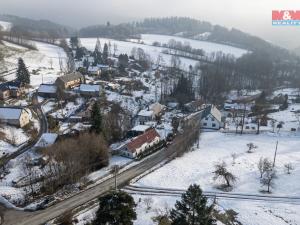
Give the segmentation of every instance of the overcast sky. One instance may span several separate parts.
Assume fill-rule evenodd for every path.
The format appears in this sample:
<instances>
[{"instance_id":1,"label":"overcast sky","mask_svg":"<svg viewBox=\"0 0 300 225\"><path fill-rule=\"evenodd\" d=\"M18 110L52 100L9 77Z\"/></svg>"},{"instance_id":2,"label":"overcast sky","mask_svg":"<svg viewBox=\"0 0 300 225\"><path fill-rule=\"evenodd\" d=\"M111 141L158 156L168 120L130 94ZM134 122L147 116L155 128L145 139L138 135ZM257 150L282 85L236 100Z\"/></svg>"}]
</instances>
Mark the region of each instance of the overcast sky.
<instances>
[{"instance_id":1,"label":"overcast sky","mask_svg":"<svg viewBox=\"0 0 300 225\"><path fill-rule=\"evenodd\" d=\"M114 23L133 21L148 17L187 16L208 21L214 24L218 24L223 25L229 28L234 27L258 36L275 43L290 48L300 47L300 26L296 27L272 27L271 22L271 11L275 9L287 9L300 10L300 0L81 0L0 0L0 13L5 14L11 14L38 19L48 19L63 24L72 26L76 28L89 25L101 24L107 21Z\"/></svg>"}]
</instances>

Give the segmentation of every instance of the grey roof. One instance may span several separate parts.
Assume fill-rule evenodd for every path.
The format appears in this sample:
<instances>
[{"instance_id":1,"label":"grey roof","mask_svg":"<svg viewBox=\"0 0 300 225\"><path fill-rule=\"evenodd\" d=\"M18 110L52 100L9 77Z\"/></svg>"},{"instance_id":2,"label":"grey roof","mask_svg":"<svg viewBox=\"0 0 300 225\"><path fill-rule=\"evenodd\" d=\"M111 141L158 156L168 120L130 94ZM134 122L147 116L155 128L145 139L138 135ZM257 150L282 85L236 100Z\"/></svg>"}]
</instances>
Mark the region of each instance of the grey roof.
<instances>
[{"instance_id":1,"label":"grey roof","mask_svg":"<svg viewBox=\"0 0 300 225\"><path fill-rule=\"evenodd\" d=\"M10 120L19 119L22 112L23 108L4 107L0 107L0 120Z\"/></svg>"},{"instance_id":2,"label":"grey roof","mask_svg":"<svg viewBox=\"0 0 300 225\"><path fill-rule=\"evenodd\" d=\"M41 137L37 144L36 143L36 147L46 147L51 145L54 144L58 137L58 135L54 133L44 133Z\"/></svg>"},{"instance_id":3,"label":"grey roof","mask_svg":"<svg viewBox=\"0 0 300 225\"><path fill-rule=\"evenodd\" d=\"M56 93L57 89L58 88L54 85L48 84L41 84L38 89L38 92L41 93Z\"/></svg>"},{"instance_id":4,"label":"grey roof","mask_svg":"<svg viewBox=\"0 0 300 225\"><path fill-rule=\"evenodd\" d=\"M86 84L81 84L79 88L80 92L99 92L101 88L100 89L100 85Z\"/></svg>"},{"instance_id":5,"label":"grey roof","mask_svg":"<svg viewBox=\"0 0 300 225\"><path fill-rule=\"evenodd\" d=\"M83 79L83 75L79 72L75 72L71 73L57 78L65 82L69 82L70 81L79 79Z\"/></svg>"}]
</instances>

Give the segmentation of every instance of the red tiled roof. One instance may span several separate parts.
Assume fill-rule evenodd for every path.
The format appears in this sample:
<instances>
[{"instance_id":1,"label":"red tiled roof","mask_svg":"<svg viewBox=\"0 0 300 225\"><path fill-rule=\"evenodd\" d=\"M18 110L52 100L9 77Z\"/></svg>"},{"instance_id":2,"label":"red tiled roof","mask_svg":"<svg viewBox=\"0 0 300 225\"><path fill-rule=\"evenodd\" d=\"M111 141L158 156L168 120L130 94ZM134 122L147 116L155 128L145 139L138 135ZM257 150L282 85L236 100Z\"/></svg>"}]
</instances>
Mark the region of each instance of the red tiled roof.
<instances>
[{"instance_id":1,"label":"red tiled roof","mask_svg":"<svg viewBox=\"0 0 300 225\"><path fill-rule=\"evenodd\" d=\"M145 134L140 135L127 144L128 151L135 152L137 148L140 148L143 144L148 143L149 143L153 142L156 137L160 137L160 136L154 128L153 128L143 133Z\"/></svg>"}]
</instances>

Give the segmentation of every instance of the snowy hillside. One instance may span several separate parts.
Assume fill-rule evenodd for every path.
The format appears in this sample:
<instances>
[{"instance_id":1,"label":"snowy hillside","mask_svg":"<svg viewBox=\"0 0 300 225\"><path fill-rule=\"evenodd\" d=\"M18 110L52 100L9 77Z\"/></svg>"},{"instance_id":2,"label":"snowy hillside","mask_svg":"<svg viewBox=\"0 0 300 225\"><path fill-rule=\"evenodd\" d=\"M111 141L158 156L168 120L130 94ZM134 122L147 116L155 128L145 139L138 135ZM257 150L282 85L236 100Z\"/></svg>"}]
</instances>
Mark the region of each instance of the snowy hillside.
<instances>
[{"instance_id":1,"label":"snowy hillside","mask_svg":"<svg viewBox=\"0 0 300 225\"><path fill-rule=\"evenodd\" d=\"M111 43L112 48L112 50L115 43L117 45L117 49L116 54L122 54L120 53L131 55L131 52L134 47L138 48L142 48L146 53L150 55L152 61L155 63L159 55L161 55L166 65L170 65L171 57L170 55L165 54L161 53L164 48L145 45L136 43L121 41L110 39L101 38L100 41L102 46L106 43ZM95 46L97 38L81 38L81 44L89 50L94 51ZM182 65L183 68L188 69L189 65L195 66L194 65L198 62L195 60L187 59L187 58L180 57Z\"/></svg>"},{"instance_id":2,"label":"snowy hillside","mask_svg":"<svg viewBox=\"0 0 300 225\"><path fill-rule=\"evenodd\" d=\"M31 73L31 85L35 87L42 83L49 83L54 82L57 77L60 73L60 60L65 67L66 55L63 49L59 47L52 45L40 42L35 41L32 43L36 46L37 50L29 50L23 47L13 44L6 42L3 43L7 48L7 57L5 57L5 66L6 70L11 70L17 68L17 62L19 57L23 58L26 65ZM15 73L13 72L11 73L7 73L5 77L6 80L15 80Z\"/></svg>"},{"instance_id":3,"label":"snowy hillside","mask_svg":"<svg viewBox=\"0 0 300 225\"><path fill-rule=\"evenodd\" d=\"M183 43L187 43L188 42L192 48L198 49L202 49L207 53L209 54L213 52L217 52L220 51L226 54L231 54L235 56L236 57L240 57L244 54L247 53L247 50L234 47L226 45L214 43L212 42L194 40L180 37L162 35L144 34L143 33L141 40L142 41L146 44L152 45L155 41L159 42L162 44L168 44L169 40L173 39L177 41L179 41Z\"/></svg>"}]
</instances>

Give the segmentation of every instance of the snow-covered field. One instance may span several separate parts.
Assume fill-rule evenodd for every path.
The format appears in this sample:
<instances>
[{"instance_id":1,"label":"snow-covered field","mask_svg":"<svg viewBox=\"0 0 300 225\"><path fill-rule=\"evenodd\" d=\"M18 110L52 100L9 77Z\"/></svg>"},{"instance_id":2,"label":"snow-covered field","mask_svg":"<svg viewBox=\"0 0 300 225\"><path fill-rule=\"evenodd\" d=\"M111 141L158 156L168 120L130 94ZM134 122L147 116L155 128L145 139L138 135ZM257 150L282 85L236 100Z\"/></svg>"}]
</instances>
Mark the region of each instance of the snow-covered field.
<instances>
[{"instance_id":1,"label":"snow-covered field","mask_svg":"<svg viewBox=\"0 0 300 225\"><path fill-rule=\"evenodd\" d=\"M33 43L37 48L37 50L29 50L20 46L6 42L4 42L5 46L9 48L8 57L5 57L5 65L7 70L15 69L17 66L18 58L22 57L26 65L31 73L31 86L36 87L43 83L53 83L57 77L61 74L60 65L60 61L62 62L63 68L66 64L66 54L62 48L52 45L40 42L33 41ZM7 80L11 80L15 79L15 72L5 77ZM37 72L32 73L34 69Z\"/></svg>"},{"instance_id":2,"label":"snow-covered field","mask_svg":"<svg viewBox=\"0 0 300 225\"><path fill-rule=\"evenodd\" d=\"M244 225L284 225L288 224L293 225L298 225L300 220L299 209L300 211L300 205L295 205L282 203L278 203L274 204L265 202L256 202L229 200L218 200L217 203L216 209L221 212L231 209L238 213L237 217L237 221ZM136 209L137 213L137 220L133 223L136 225L154 225L152 218L158 215L158 212L163 212L167 209L173 209L176 200L180 200L180 197L152 196L150 197L152 200L151 209L147 210L144 200L148 198L149 200L149 196L137 195L133 195L135 201L138 205ZM90 211L85 214L85 219L88 220L89 216L91 217L96 210L96 209ZM223 223L218 222L217 225L223 225Z\"/></svg>"},{"instance_id":3,"label":"snow-covered field","mask_svg":"<svg viewBox=\"0 0 300 225\"><path fill-rule=\"evenodd\" d=\"M115 43L117 45L117 49L116 54L125 54L131 55L132 50L134 47L137 48L142 48L145 52L145 53L150 55L152 62L156 62L159 55L163 58L164 62L161 64L165 63L165 65L170 65L171 60L171 56L166 54L163 54L162 51L164 48L145 45L136 43L121 41L119 41L111 39L100 38L100 41L102 46L106 43L111 43L112 49L112 53L113 51L113 47ZM95 38L81 38L81 44L89 50L94 51L97 39ZM195 60L188 59L186 58L180 57L182 67L187 70L191 64L193 66L198 62Z\"/></svg>"},{"instance_id":4,"label":"snow-covered field","mask_svg":"<svg viewBox=\"0 0 300 225\"><path fill-rule=\"evenodd\" d=\"M257 167L258 160L262 157L273 158L277 140L279 140L276 166L279 178L275 180L276 187L272 190L274 195L279 195L300 196L300 185L296 178L300 176L300 149L296 146L300 146L300 135L295 136L287 135L277 135L272 133L268 133L259 135L244 135L226 134L218 132L205 132L201 134L200 144L200 148L186 154L182 157L178 158L161 168L138 181L137 184L143 186L148 186L170 188L168 187L186 189L189 185L195 183L200 184L205 191L217 191L216 185L220 183L213 181L213 173L215 164L223 161L227 164L228 168L238 179L234 187L233 192L240 193L244 193L259 194L262 189L259 179L260 176ZM295 169L291 175L285 174L284 165L287 163L292 163ZM254 153L247 153L247 143L252 142L258 147ZM234 164L231 156L234 153L238 154Z\"/></svg>"},{"instance_id":5,"label":"snow-covered field","mask_svg":"<svg viewBox=\"0 0 300 225\"><path fill-rule=\"evenodd\" d=\"M141 41L145 43L145 44L152 45L154 41L155 42L159 42L162 44L168 44L169 40L173 39L173 40L182 42L183 43L189 43L192 48L197 49L202 49L207 53L209 54L213 52L218 52L220 51L226 54L231 54L235 56L236 57L240 57L244 54L247 53L247 50L230 46L221 44L214 43L212 42L195 40L179 37L163 35L146 34L142 34L144 35L141 35Z\"/></svg>"}]
</instances>

